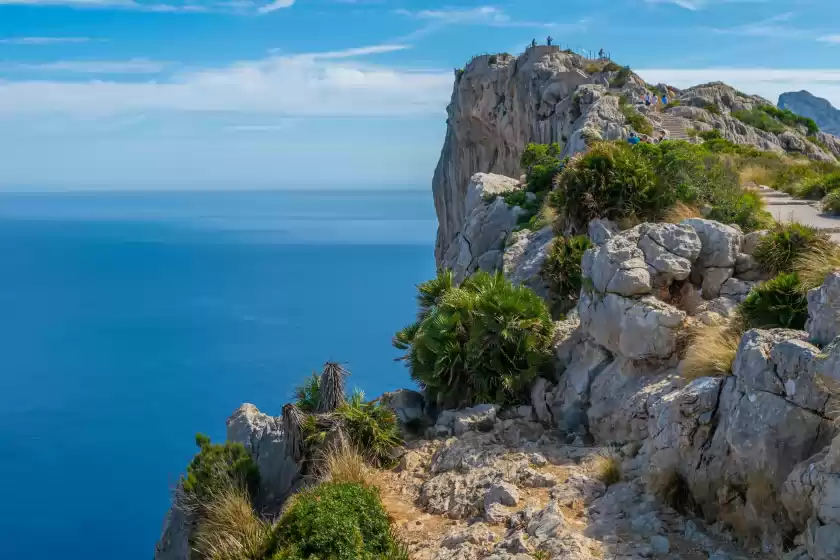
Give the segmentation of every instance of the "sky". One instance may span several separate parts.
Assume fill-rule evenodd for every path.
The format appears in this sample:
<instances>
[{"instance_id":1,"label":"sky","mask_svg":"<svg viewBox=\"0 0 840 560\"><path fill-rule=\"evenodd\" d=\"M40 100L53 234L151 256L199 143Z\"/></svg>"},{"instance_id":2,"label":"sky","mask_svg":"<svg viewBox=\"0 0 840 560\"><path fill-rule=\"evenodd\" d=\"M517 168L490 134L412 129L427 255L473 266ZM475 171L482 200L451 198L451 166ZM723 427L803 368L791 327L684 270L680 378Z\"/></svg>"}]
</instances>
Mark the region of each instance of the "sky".
<instances>
[{"instance_id":1,"label":"sky","mask_svg":"<svg viewBox=\"0 0 840 560\"><path fill-rule=\"evenodd\" d=\"M840 107L840 1L827 0L521 0L493 3L477 0L0 0L0 190L80 189L428 188L442 144L454 70L475 54L486 52L520 53L531 39L550 36L565 47L589 50L604 48L651 83L666 82L680 88L717 79L774 101L784 91L806 89Z\"/></svg>"}]
</instances>

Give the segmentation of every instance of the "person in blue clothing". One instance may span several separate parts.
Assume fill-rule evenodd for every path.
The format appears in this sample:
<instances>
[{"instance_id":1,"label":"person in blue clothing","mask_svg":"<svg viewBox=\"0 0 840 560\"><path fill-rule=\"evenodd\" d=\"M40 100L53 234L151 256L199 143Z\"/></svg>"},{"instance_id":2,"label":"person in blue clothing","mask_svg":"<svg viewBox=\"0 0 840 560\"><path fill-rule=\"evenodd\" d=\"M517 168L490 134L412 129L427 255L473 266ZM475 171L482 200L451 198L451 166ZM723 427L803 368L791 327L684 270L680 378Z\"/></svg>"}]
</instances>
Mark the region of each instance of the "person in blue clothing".
<instances>
[{"instance_id":1,"label":"person in blue clothing","mask_svg":"<svg viewBox=\"0 0 840 560\"><path fill-rule=\"evenodd\" d=\"M633 145L639 144L641 140L640 139L636 134L635 132L631 132L628 138L628 144L629 142L632 146Z\"/></svg>"},{"instance_id":2,"label":"person in blue clothing","mask_svg":"<svg viewBox=\"0 0 840 560\"><path fill-rule=\"evenodd\" d=\"M667 94L663 94L662 98L662 102L663 106L668 104L668 99Z\"/></svg>"}]
</instances>

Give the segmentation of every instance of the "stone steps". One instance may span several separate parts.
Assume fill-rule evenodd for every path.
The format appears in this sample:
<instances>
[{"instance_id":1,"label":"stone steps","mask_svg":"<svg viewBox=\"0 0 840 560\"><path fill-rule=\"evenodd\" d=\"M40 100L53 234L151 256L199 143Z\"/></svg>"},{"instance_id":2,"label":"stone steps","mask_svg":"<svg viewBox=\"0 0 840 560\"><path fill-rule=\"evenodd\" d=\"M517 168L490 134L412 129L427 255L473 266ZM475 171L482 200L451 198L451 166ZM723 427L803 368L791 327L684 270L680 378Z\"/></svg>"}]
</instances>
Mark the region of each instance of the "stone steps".
<instances>
[{"instance_id":1,"label":"stone steps","mask_svg":"<svg viewBox=\"0 0 840 560\"><path fill-rule=\"evenodd\" d=\"M766 186L761 185L753 189L758 192L764 201L768 210L778 222L783 223L798 222L815 228L830 235L834 241L840 243L840 216L833 216L822 213L818 207L811 201L796 199L785 193L780 192Z\"/></svg>"}]
</instances>

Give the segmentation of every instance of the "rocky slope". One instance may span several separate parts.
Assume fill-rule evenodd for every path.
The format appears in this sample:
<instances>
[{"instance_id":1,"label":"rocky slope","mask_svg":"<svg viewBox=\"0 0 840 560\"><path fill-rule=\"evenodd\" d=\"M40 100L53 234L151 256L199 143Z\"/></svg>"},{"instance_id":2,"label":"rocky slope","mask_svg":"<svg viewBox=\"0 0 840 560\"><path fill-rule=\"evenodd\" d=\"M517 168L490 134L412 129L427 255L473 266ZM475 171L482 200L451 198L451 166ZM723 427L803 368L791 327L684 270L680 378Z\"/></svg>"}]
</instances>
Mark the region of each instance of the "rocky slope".
<instances>
[{"instance_id":1,"label":"rocky slope","mask_svg":"<svg viewBox=\"0 0 840 560\"><path fill-rule=\"evenodd\" d=\"M436 260L440 266L452 266L462 243L457 234L464 231L467 186L474 173L493 173L516 178L521 174L518 163L522 151L529 142L547 143L558 142L563 146L563 155L571 155L584 150L588 142L597 139L613 140L626 137L631 129L620 107L619 99L638 100L648 91L643 80L632 73L622 79L618 71L598 72L599 65L557 47L537 46L519 56L487 55L474 58L456 77L448 112L446 136L433 180L433 193L439 224L436 246ZM671 98L681 104L659 113L640 106L655 128L669 132L673 128L705 130L718 129L725 138L736 143L752 145L762 149L806 154L812 158L833 161L840 156L840 140L821 132L819 146L806 139L804 130L789 129L778 135L753 128L732 117L731 112L773 103L756 96L748 96L722 83L709 83L682 90L669 88Z\"/></svg>"},{"instance_id":2,"label":"rocky slope","mask_svg":"<svg viewBox=\"0 0 840 560\"><path fill-rule=\"evenodd\" d=\"M840 110L834 107L828 100L815 96L807 91L802 91L796 92L789 92L781 94L778 101L778 106L784 109L788 109L800 115L807 117L812 118L824 132L834 135L840 135Z\"/></svg>"}]
</instances>

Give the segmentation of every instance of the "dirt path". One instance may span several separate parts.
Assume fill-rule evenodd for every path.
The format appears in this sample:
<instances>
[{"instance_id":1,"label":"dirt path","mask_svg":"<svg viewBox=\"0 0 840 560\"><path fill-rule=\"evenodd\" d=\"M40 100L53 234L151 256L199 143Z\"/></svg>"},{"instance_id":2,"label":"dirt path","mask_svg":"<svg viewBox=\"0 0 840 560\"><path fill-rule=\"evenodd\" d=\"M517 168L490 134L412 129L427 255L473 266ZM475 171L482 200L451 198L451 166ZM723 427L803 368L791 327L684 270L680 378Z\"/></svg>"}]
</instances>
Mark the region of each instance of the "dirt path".
<instances>
[{"instance_id":1,"label":"dirt path","mask_svg":"<svg viewBox=\"0 0 840 560\"><path fill-rule=\"evenodd\" d=\"M793 198L789 195L766 186L759 186L758 190L767 206L767 210L772 214L775 219L781 223L797 222L811 226L830 234L834 241L840 243L840 216L834 216L822 213L816 202Z\"/></svg>"}]
</instances>

